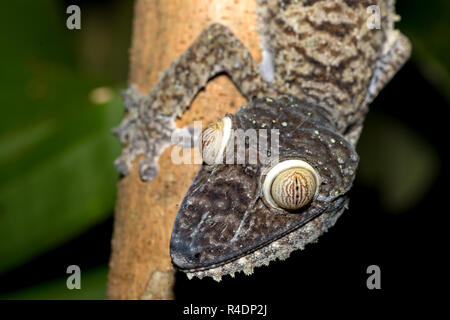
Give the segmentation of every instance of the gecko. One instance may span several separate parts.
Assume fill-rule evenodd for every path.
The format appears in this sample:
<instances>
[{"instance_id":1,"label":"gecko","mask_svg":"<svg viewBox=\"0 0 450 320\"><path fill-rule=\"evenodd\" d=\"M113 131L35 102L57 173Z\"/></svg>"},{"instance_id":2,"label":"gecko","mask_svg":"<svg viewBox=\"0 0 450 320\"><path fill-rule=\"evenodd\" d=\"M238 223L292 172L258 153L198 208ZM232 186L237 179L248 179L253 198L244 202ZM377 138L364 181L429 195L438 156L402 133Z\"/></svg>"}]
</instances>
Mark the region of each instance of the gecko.
<instances>
[{"instance_id":1,"label":"gecko","mask_svg":"<svg viewBox=\"0 0 450 320\"><path fill-rule=\"evenodd\" d=\"M170 253L173 264L190 278L211 277L219 282L224 275L234 276L235 272L253 273L253 269L277 259L286 259L291 253L315 241L334 224L349 205L349 196L359 160L355 149L369 105L408 59L411 51L410 41L394 25L399 18L395 11L395 0L257 0L258 31L261 39L262 62L259 66L246 48L227 26L215 23L207 27L184 53L165 70L148 95L141 95L132 85L123 93L127 116L114 131L124 146L121 156L115 162L116 168L125 176L139 155L139 175L143 181L151 181L158 172L157 158L171 142L171 136L176 130L175 121L190 105L196 95L212 77L225 72L248 101L234 114L228 114L206 128L200 139L205 159L214 159L202 165L182 201L174 223L170 245ZM227 164L222 161L235 143L226 130L262 129L278 131L278 159L275 164L258 160L254 163ZM369 27L374 4L379 11L380 28Z\"/></svg>"}]
</instances>

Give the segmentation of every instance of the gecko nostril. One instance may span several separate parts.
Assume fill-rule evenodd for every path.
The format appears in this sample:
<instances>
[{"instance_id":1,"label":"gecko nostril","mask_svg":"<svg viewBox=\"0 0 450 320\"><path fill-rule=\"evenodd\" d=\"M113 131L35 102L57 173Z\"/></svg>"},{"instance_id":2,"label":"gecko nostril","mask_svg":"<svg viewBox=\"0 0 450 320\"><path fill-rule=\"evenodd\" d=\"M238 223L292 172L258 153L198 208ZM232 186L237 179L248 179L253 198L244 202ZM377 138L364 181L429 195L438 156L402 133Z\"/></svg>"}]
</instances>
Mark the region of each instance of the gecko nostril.
<instances>
[{"instance_id":1,"label":"gecko nostril","mask_svg":"<svg viewBox=\"0 0 450 320\"><path fill-rule=\"evenodd\" d=\"M202 253L198 252L194 254L194 258L197 260L200 258L201 254Z\"/></svg>"}]
</instances>

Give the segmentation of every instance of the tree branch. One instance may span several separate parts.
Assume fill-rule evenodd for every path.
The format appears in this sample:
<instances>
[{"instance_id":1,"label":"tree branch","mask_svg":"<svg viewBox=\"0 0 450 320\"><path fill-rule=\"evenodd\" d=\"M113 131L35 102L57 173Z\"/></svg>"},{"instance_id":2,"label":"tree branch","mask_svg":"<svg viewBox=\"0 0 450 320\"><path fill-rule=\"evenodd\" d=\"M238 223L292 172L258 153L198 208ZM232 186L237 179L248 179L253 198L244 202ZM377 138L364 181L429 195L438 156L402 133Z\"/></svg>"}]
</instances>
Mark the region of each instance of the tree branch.
<instances>
[{"instance_id":1,"label":"tree branch","mask_svg":"<svg viewBox=\"0 0 450 320\"><path fill-rule=\"evenodd\" d=\"M172 148L167 148L160 157L158 162L160 170L155 178L149 183L141 181L138 172L137 159L130 173L119 182L115 218L107 297L111 299L174 299L175 272L170 261L169 246L172 225L180 203L200 165L174 165L170 157ZM141 93L148 93L158 78L158 73L164 71L174 59L184 52L205 27L212 23L219 22L229 27L250 51L257 61L260 61L259 39L256 30L256 0L246 1L224 0L200 0L196 1L182 0L137 0L135 5L134 26L130 56L130 83L135 84ZM246 101L228 78L222 75L209 82L205 90L199 93L192 105L176 123L179 128L192 124L199 119L205 123L216 120L227 112L234 113Z\"/></svg>"}]
</instances>

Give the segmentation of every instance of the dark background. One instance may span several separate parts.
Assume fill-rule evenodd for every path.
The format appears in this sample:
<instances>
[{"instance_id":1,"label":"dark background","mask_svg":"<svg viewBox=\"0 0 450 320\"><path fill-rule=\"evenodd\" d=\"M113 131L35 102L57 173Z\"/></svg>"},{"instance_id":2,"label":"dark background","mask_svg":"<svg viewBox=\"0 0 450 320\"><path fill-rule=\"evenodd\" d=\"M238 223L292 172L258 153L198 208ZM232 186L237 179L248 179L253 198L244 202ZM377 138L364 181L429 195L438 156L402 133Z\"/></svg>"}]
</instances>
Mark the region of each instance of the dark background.
<instances>
[{"instance_id":1,"label":"dark background","mask_svg":"<svg viewBox=\"0 0 450 320\"><path fill-rule=\"evenodd\" d=\"M110 128L118 124L123 114L119 90L127 86L128 51L131 33L132 1L5 1L0 5L2 78L0 144L0 299L104 299L106 290L106 279L113 223L113 211L118 175L111 164L120 151L120 145L110 133ZM184 274L177 273L176 297L183 300L247 301L302 300L306 295L318 299L329 294L337 296L348 292L361 296L383 295L396 299L405 295L428 295L444 283L448 267L444 259L447 254L446 226L449 173L448 139L450 89L450 21L450 4L444 0L428 2L417 0L401 0L396 7L403 20L397 26L412 40L414 52L412 58L372 104L358 148L361 160L356 181L351 192L350 207L331 230L304 250L294 252L288 260L274 262L268 267L257 268L251 277L239 274L233 279L228 276L218 283L209 278L188 280ZM70 31L65 28L66 6L77 3L82 7L82 30ZM72 264L80 265L82 272L82 290L66 290L66 267ZM381 291L371 291L366 288L367 267L374 264L381 267Z\"/></svg>"}]
</instances>

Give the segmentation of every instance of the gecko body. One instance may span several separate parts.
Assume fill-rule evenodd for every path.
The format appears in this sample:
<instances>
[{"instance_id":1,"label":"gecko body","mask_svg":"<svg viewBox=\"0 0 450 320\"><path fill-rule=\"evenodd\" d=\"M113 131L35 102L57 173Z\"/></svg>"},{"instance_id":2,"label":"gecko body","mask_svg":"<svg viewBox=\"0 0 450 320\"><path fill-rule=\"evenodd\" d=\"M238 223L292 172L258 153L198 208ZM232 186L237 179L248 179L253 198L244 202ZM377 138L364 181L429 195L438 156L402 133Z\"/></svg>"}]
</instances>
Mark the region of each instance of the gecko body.
<instances>
[{"instance_id":1,"label":"gecko body","mask_svg":"<svg viewBox=\"0 0 450 320\"><path fill-rule=\"evenodd\" d=\"M348 194L356 172L358 157L354 149L359 137L369 104L410 56L410 42L398 31L394 29L394 23L398 18L394 12L394 0L258 0L259 31L262 39L263 63L259 68L246 48L226 26L214 24L205 29L187 51L171 64L148 95L142 96L131 87L127 92L125 102L129 115L115 131L125 146L121 157L116 160L116 167L126 175L137 155L144 155L139 168L143 180L149 181L157 174L157 158L170 141L170 134L175 130L174 119L186 110L197 93L209 79L220 73L226 73L250 102L233 115L228 115L234 129L279 129L279 160L300 159L310 164L321 177L316 198L307 206L296 212L275 208L265 201L262 187L269 164L259 162L251 164L203 164L181 204L173 229L171 243L171 257L175 265L190 276L210 276L219 281L223 275L243 271L251 274L254 267L267 264L274 259L285 259L293 250L300 249L314 241L333 225L348 205ZM381 29L370 29L367 22L371 14L367 7L379 5Z\"/></svg>"}]
</instances>

